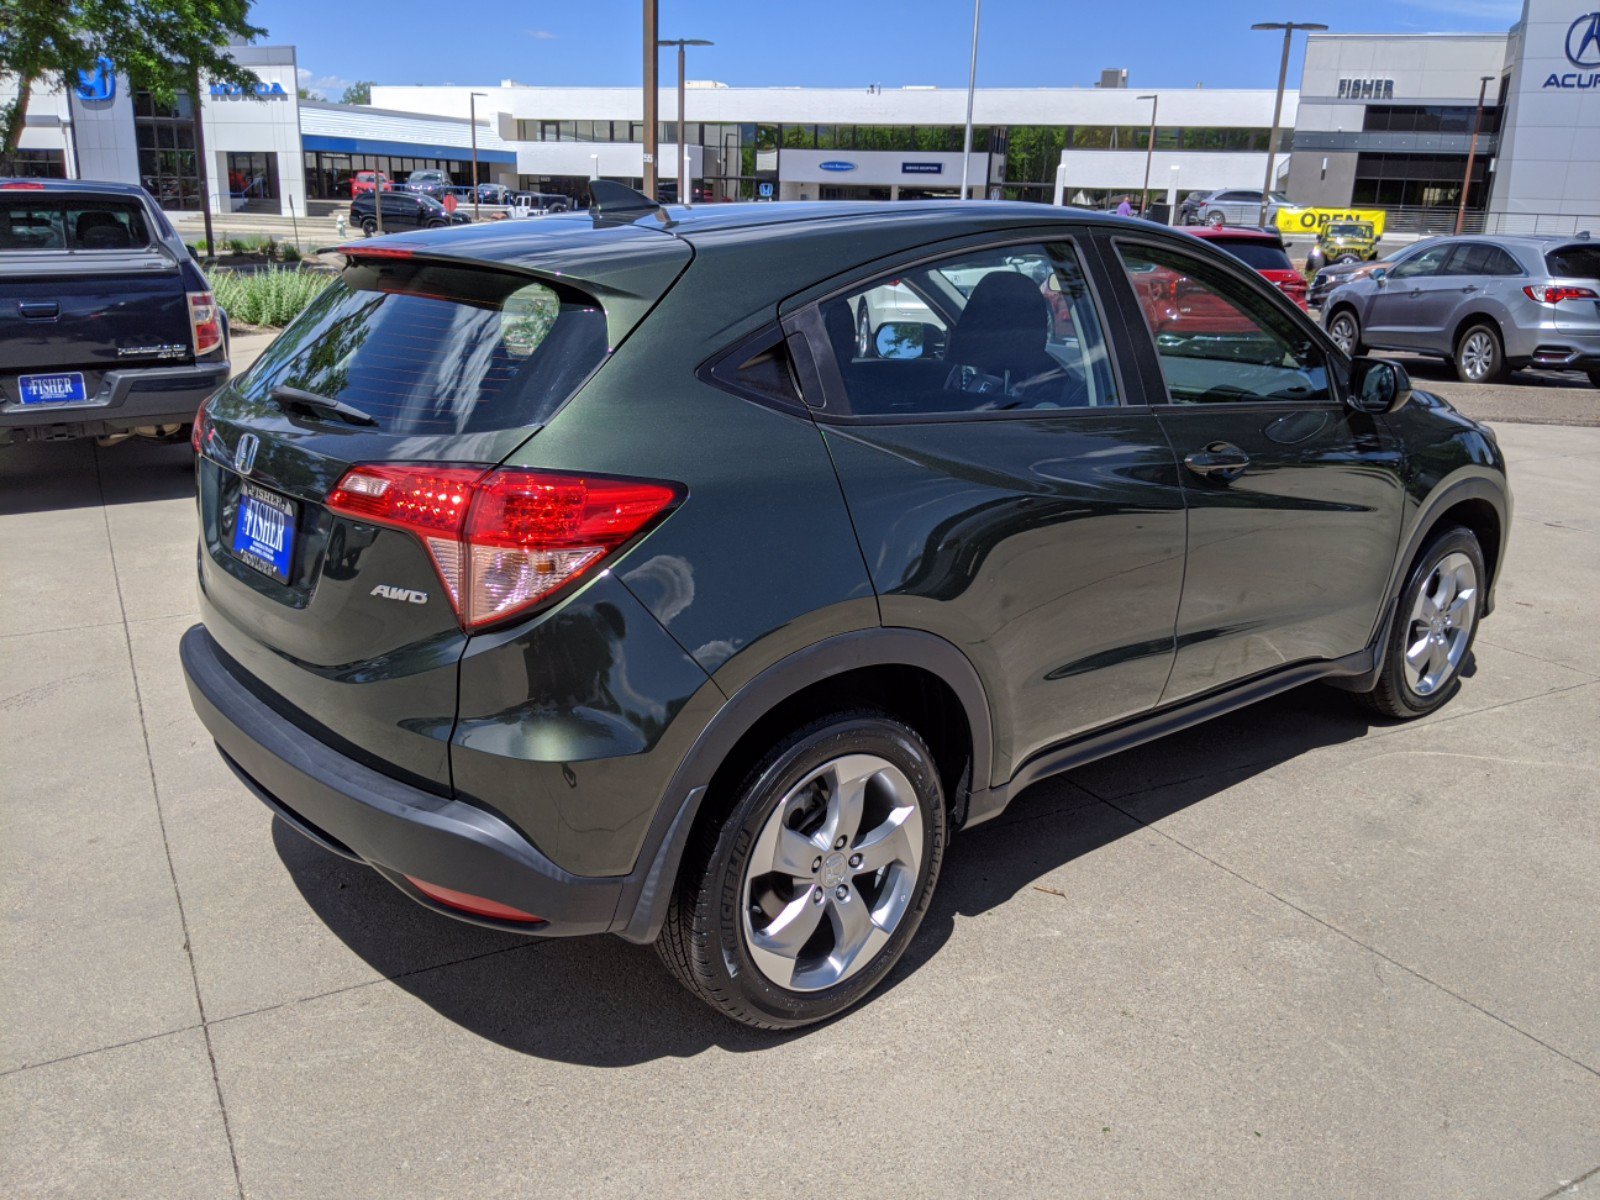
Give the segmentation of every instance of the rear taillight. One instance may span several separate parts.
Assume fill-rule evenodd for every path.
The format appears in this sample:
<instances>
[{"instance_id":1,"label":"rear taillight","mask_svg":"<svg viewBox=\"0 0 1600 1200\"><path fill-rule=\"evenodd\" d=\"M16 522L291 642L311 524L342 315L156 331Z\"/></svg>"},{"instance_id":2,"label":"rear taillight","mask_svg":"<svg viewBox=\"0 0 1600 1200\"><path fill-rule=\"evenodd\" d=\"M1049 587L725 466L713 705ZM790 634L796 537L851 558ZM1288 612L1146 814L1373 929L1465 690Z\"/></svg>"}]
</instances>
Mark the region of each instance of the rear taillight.
<instances>
[{"instance_id":1,"label":"rear taillight","mask_svg":"<svg viewBox=\"0 0 1600 1200\"><path fill-rule=\"evenodd\" d=\"M212 397L208 396L198 407L192 427L191 436L191 446L194 453L199 456L208 442L211 432L211 422L209 412L209 407Z\"/></svg>"},{"instance_id":2,"label":"rear taillight","mask_svg":"<svg viewBox=\"0 0 1600 1200\"><path fill-rule=\"evenodd\" d=\"M1600 299L1600 295L1595 290L1586 287L1565 285L1530 285L1523 289L1526 295L1531 299L1542 304L1555 305L1567 300Z\"/></svg>"},{"instance_id":3,"label":"rear taillight","mask_svg":"<svg viewBox=\"0 0 1600 1200\"><path fill-rule=\"evenodd\" d=\"M223 341L222 319L220 310L211 292L189 292L187 296L195 356L199 357L217 348Z\"/></svg>"},{"instance_id":4,"label":"rear taillight","mask_svg":"<svg viewBox=\"0 0 1600 1200\"><path fill-rule=\"evenodd\" d=\"M11 191L40 191L45 190L45 185L39 182L27 181L10 181L0 184L0 190Z\"/></svg>"},{"instance_id":5,"label":"rear taillight","mask_svg":"<svg viewBox=\"0 0 1600 1200\"><path fill-rule=\"evenodd\" d=\"M327 500L329 509L354 519L403 529L418 537L429 552L463 628L470 630L501 621L538 603L593 570L608 555L651 526L682 497L679 487L659 482L576 476L510 468L394 464L356 466L347 471Z\"/></svg>"}]
</instances>

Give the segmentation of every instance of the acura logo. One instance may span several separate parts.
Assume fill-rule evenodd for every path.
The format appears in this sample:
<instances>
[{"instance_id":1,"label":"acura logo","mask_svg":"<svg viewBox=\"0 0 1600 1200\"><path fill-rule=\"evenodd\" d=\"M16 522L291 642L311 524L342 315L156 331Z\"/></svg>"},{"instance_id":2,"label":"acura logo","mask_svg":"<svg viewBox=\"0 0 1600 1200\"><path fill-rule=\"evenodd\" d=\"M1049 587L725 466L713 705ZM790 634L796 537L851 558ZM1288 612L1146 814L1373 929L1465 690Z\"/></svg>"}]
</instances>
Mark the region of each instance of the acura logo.
<instances>
[{"instance_id":1,"label":"acura logo","mask_svg":"<svg viewBox=\"0 0 1600 1200\"><path fill-rule=\"evenodd\" d=\"M259 445L259 439L254 433L246 433L241 438L236 447L233 458L234 469L242 475L248 475L252 472Z\"/></svg>"},{"instance_id":2,"label":"acura logo","mask_svg":"<svg viewBox=\"0 0 1600 1200\"><path fill-rule=\"evenodd\" d=\"M1600 10L1577 18L1570 26L1567 35L1565 48L1567 57L1574 65L1585 68L1600 68Z\"/></svg>"}]
</instances>

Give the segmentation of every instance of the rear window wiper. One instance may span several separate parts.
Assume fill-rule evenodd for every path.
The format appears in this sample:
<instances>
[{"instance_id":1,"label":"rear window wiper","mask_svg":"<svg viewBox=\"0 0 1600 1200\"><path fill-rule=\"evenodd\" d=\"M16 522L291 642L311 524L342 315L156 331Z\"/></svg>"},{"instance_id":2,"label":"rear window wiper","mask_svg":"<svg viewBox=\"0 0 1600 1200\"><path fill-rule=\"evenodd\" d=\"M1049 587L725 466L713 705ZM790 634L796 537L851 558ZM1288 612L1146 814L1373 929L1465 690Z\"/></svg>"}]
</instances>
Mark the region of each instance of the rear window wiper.
<instances>
[{"instance_id":1,"label":"rear window wiper","mask_svg":"<svg viewBox=\"0 0 1600 1200\"><path fill-rule=\"evenodd\" d=\"M272 390L270 397L288 412L302 412L315 417L340 419L352 425L375 426L379 423L372 415L352 405L311 392L281 384Z\"/></svg>"}]
</instances>

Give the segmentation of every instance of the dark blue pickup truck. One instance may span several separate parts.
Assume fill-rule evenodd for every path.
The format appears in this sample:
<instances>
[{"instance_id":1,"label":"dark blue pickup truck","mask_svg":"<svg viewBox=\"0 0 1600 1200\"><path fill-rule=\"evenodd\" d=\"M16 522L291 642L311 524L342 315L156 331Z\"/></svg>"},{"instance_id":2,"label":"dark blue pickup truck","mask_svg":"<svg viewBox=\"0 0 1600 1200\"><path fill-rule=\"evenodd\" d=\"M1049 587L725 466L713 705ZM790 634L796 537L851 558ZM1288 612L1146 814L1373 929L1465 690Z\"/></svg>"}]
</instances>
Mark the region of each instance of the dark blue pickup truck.
<instances>
[{"instance_id":1,"label":"dark blue pickup truck","mask_svg":"<svg viewBox=\"0 0 1600 1200\"><path fill-rule=\"evenodd\" d=\"M137 186L106 182L0 179L0 443L130 434L177 435L191 422L201 401L229 378L227 323L201 270L149 194Z\"/></svg>"}]
</instances>

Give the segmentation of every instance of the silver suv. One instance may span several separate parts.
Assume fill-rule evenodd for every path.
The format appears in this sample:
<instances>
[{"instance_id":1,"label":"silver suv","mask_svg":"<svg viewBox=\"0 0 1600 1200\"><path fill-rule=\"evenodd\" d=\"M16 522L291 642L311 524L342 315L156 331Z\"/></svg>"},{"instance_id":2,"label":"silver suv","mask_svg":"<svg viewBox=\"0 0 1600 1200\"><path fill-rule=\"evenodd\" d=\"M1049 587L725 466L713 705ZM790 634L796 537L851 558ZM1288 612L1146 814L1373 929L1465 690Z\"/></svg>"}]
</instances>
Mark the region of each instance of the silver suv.
<instances>
[{"instance_id":1,"label":"silver suv","mask_svg":"<svg viewBox=\"0 0 1600 1200\"><path fill-rule=\"evenodd\" d=\"M1261 189L1225 189L1212 192L1203 199L1193 211L1192 223L1214 226L1235 225L1255 227L1259 225L1262 196ZM1275 192L1269 198L1266 224L1270 227L1276 224L1278 210L1297 211L1300 207L1289 202L1285 196Z\"/></svg>"},{"instance_id":2,"label":"silver suv","mask_svg":"<svg viewBox=\"0 0 1600 1200\"><path fill-rule=\"evenodd\" d=\"M1524 366L1583 372L1600 388L1600 245L1585 233L1574 237L1473 236L1438 238L1419 243L1384 266L1338 288L1324 302L1324 320L1330 337L1350 355L1365 354L1368 349L1413 351L1451 361L1463 382L1490 382Z\"/></svg>"}]
</instances>

